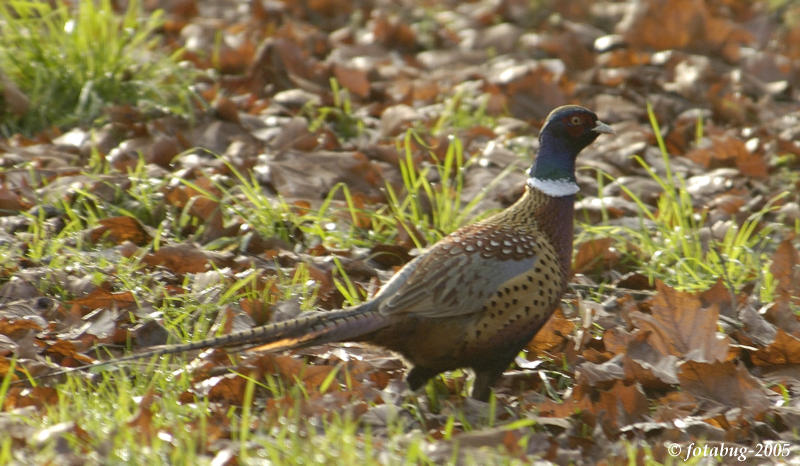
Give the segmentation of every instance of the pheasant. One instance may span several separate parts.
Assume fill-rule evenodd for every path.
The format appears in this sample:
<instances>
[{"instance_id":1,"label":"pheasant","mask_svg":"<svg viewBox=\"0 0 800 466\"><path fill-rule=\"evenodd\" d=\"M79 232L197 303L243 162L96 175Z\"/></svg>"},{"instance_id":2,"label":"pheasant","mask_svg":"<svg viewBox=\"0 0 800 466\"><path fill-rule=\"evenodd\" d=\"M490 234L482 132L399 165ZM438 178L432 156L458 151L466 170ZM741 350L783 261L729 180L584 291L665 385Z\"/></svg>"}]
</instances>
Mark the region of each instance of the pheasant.
<instances>
[{"instance_id":1,"label":"pheasant","mask_svg":"<svg viewBox=\"0 0 800 466\"><path fill-rule=\"evenodd\" d=\"M476 373L471 396L484 401L488 399L493 385L519 352L532 338L555 310L567 286L571 265L574 200L579 189L575 177L575 156L602 133L613 133L611 127L599 120L595 113L583 107L570 105L556 108L549 115L539 134L539 152L530 169L524 193L512 206L482 221L461 228L442 239L402 268L369 301L348 309L318 313L201 341L167 346L100 363L104 365L213 347L228 347L266 351L289 349L331 342L366 342L399 353L412 366L406 377L409 387L415 391L439 373L458 368L470 368Z\"/></svg>"}]
</instances>

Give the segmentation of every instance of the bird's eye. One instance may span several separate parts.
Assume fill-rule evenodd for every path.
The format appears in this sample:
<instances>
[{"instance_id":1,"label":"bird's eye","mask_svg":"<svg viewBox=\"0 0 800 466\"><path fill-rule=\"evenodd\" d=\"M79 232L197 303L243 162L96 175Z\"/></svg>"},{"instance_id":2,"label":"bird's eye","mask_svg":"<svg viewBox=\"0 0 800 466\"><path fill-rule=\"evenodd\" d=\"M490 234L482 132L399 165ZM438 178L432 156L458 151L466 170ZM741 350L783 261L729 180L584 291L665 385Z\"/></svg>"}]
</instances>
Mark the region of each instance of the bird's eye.
<instances>
[{"instance_id":1,"label":"bird's eye","mask_svg":"<svg viewBox=\"0 0 800 466\"><path fill-rule=\"evenodd\" d=\"M582 123L582 121L581 117L576 115L577 116L572 116L570 119L570 124L574 125L578 125Z\"/></svg>"}]
</instances>

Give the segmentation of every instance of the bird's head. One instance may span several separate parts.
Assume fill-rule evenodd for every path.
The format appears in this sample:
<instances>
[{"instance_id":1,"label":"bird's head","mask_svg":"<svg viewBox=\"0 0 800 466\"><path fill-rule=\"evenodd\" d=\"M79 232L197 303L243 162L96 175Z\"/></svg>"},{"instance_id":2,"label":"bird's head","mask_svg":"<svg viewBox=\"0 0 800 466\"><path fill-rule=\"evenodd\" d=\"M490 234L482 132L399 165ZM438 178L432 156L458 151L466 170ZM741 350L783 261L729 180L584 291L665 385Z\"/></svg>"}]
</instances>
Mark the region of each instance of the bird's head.
<instances>
[{"instance_id":1,"label":"bird's head","mask_svg":"<svg viewBox=\"0 0 800 466\"><path fill-rule=\"evenodd\" d=\"M612 128L598 119L595 113L583 107L572 105L567 105L556 108L550 113L541 129L539 136L540 145L538 154L529 172L528 184L552 196L563 196L575 194L578 190L575 178L575 160L579 152L594 141L601 133L613 133Z\"/></svg>"}]
</instances>

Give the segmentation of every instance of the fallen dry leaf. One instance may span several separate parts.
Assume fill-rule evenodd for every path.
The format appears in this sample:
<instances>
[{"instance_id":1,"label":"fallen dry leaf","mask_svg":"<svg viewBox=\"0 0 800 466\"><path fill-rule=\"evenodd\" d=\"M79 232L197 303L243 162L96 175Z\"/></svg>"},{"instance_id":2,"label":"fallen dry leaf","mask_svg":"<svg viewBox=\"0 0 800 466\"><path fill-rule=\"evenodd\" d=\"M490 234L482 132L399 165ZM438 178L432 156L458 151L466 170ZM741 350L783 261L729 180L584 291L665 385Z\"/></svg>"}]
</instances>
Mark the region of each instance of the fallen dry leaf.
<instances>
[{"instance_id":1,"label":"fallen dry leaf","mask_svg":"<svg viewBox=\"0 0 800 466\"><path fill-rule=\"evenodd\" d=\"M710 138L705 147L693 149L686 154L687 157L707 168L718 168L722 166L735 166L744 175L759 178L765 178L768 174L767 164L762 154L751 153L746 147L744 141L728 135L720 135Z\"/></svg>"},{"instance_id":2,"label":"fallen dry leaf","mask_svg":"<svg viewBox=\"0 0 800 466\"><path fill-rule=\"evenodd\" d=\"M601 392L599 402L593 406L593 411L598 414L605 428L608 433L616 433L621 427L645 420L649 411L649 405L646 397L637 383L627 384L622 381L617 381L609 390Z\"/></svg>"},{"instance_id":3,"label":"fallen dry leaf","mask_svg":"<svg viewBox=\"0 0 800 466\"><path fill-rule=\"evenodd\" d=\"M213 263L217 267L224 267L230 265L230 259L229 255L217 252L205 251L195 245L183 243L182 244L163 246L156 252L145 255L143 262L154 267L164 267L173 272L180 275L191 273L199 273L208 271Z\"/></svg>"},{"instance_id":4,"label":"fallen dry leaf","mask_svg":"<svg viewBox=\"0 0 800 466\"><path fill-rule=\"evenodd\" d=\"M677 291L659 282L656 286L657 293L649 301L652 315L635 312L630 316L639 328L651 332L648 341L663 354L672 354L683 360L687 360L703 362L724 361L727 356L729 344L727 337L718 336L717 329L718 310L715 305L704 309L700 297L689 293Z\"/></svg>"},{"instance_id":5,"label":"fallen dry leaf","mask_svg":"<svg viewBox=\"0 0 800 466\"><path fill-rule=\"evenodd\" d=\"M96 288L88 294L88 295L68 301L67 304L81 308L85 313L97 309L124 309L136 305L136 300L132 292L128 291L118 292L111 292L101 288Z\"/></svg>"},{"instance_id":6,"label":"fallen dry leaf","mask_svg":"<svg viewBox=\"0 0 800 466\"><path fill-rule=\"evenodd\" d=\"M40 410L46 409L47 405L53 405L57 404L59 399L58 392L55 388L51 387L38 386L31 388L27 388L13 387L9 389L4 398L4 402L3 407L5 411L11 411L28 406L32 406Z\"/></svg>"},{"instance_id":7,"label":"fallen dry leaf","mask_svg":"<svg viewBox=\"0 0 800 466\"><path fill-rule=\"evenodd\" d=\"M692 361L687 361L680 366L678 377L682 388L702 401L710 401L731 409L740 408L748 412L761 413L771 405L763 386L756 378L751 375L743 365L732 362L714 362L708 363Z\"/></svg>"},{"instance_id":8,"label":"fallen dry leaf","mask_svg":"<svg viewBox=\"0 0 800 466\"><path fill-rule=\"evenodd\" d=\"M794 247L790 238L781 242L774 254L770 271L775 278L778 284L775 291L778 297L777 301L780 303L787 303L792 302L800 304L800 252Z\"/></svg>"},{"instance_id":9,"label":"fallen dry leaf","mask_svg":"<svg viewBox=\"0 0 800 466\"><path fill-rule=\"evenodd\" d=\"M13 192L5 186L0 186L0 211L4 210L7 211L26 211L34 205L21 197L18 192Z\"/></svg>"},{"instance_id":10,"label":"fallen dry leaf","mask_svg":"<svg viewBox=\"0 0 800 466\"><path fill-rule=\"evenodd\" d=\"M563 311L559 308L552 315L528 345L527 348L533 355L543 354L553 351L559 351L563 349L565 345L569 343L568 337L572 334L575 327L574 322L565 318Z\"/></svg>"},{"instance_id":11,"label":"fallen dry leaf","mask_svg":"<svg viewBox=\"0 0 800 466\"><path fill-rule=\"evenodd\" d=\"M752 360L755 365L764 366L800 364L800 339L787 333L781 329L777 329L774 341L767 346L759 349L752 354Z\"/></svg>"},{"instance_id":12,"label":"fallen dry leaf","mask_svg":"<svg viewBox=\"0 0 800 466\"><path fill-rule=\"evenodd\" d=\"M340 84L358 97L364 98L368 96L370 91L370 84L367 75L365 71L349 67L343 65L335 64L333 67L333 71L334 75Z\"/></svg>"},{"instance_id":13,"label":"fallen dry leaf","mask_svg":"<svg viewBox=\"0 0 800 466\"><path fill-rule=\"evenodd\" d=\"M10 319L4 318L0 320L0 334L5 335L13 339L26 334L30 331L40 332L42 328L38 323L31 319L26 319L22 318L18 319Z\"/></svg>"},{"instance_id":14,"label":"fallen dry leaf","mask_svg":"<svg viewBox=\"0 0 800 466\"><path fill-rule=\"evenodd\" d=\"M152 238L141 223L137 219L126 216L120 216L118 217L111 217L99 220L99 226L91 230L90 235L90 240L95 243L105 237L117 244L120 244L129 241L139 246L144 246L150 242Z\"/></svg>"},{"instance_id":15,"label":"fallen dry leaf","mask_svg":"<svg viewBox=\"0 0 800 466\"><path fill-rule=\"evenodd\" d=\"M573 273L584 273L595 272L599 270L605 270L612 269L620 259L621 253L614 248L615 240L609 237L590 240L581 244L573 260Z\"/></svg>"},{"instance_id":16,"label":"fallen dry leaf","mask_svg":"<svg viewBox=\"0 0 800 466\"><path fill-rule=\"evenodd\" d=\"M625 379L630 381L634 380L638 381L646 388L665 388L664 385L678 383L677 373L679 362L678 356L670 354L665 354L649 343L649 332L641 330L634 334L628 344L623 365L625 373Z\"/></svg>"},{"instance_id":17,"label":"fallen dry leaf","mask_svg":"<svg viewBox=\"0 0 800 466\"><path fill-rule=\"evenodd\" d=\"M622 365L622 355L618 355L613 358L605 362L597 364L589 362L581 364L576 368L576 381L592 386L602 382L607 382L620 380L624 378L625 374Z\"/></svg>"},{"instance_id":18,"label":"fallen dry leaf","mask_svg":"<svg viewBox=\"0 0 800 466\"><path fill-rule=\"evenodd\" d=\"M143 445L150 445L155 435L157 429L153 422L154 413L152 407L156 399L155 392L151 388L144 396L140 402L136 414L126 423L126 427L136 432L138 441Z\"/></svg>"},{"instance_id":19,"label":"fallen dry leaf","mask_svg":"<svg viewBox=\"0 0 800 466\"><path fill-rule=\"evenodd\" d=\"M624 35L627 43L638 48L650 48L656 50L677 49L686 48L711 52L721 52L729 59L738 58L738 46L753 39L744 29L725 18L714 16L703 0L657 0L637 2L627 10L628 14L617 26L618 31Z\"/></svg>"}]
</instances>

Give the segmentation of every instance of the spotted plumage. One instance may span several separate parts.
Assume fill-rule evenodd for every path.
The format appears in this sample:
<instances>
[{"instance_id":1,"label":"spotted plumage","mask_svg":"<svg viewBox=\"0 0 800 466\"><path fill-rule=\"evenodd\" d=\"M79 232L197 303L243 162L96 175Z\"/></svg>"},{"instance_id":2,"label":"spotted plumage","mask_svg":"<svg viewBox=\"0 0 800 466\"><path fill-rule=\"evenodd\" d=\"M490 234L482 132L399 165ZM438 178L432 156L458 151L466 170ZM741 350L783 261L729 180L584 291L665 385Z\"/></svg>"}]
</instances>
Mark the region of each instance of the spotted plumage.
<instances>
[{"instance_id":1,"label":"spotted plumage","mask_svg":"<svg viewBox=\"0 0 800 466\"><path fill-rule=\"evenodd\" d=\"M563 106L552 111L540 133L539 153L530 170L525 192L515 204L486 220L461 228L444 238L401 269L370 301L350 309L316 314L199 342L169 346L115 360L109 363L211 347L242 347L265 350L276 350L337 341L364 341L395 351L404 357L412 367L407 377L410 388L417 389L438 373L456 368L471 367L476 375L472 396L483 401L489 397L491 386L554 311L567 285L570 269L573 234L573 206L577 186L574 173L576 156L601 133L612 132L592 111L576 106Z\"/></svg>"}]
</instances>

